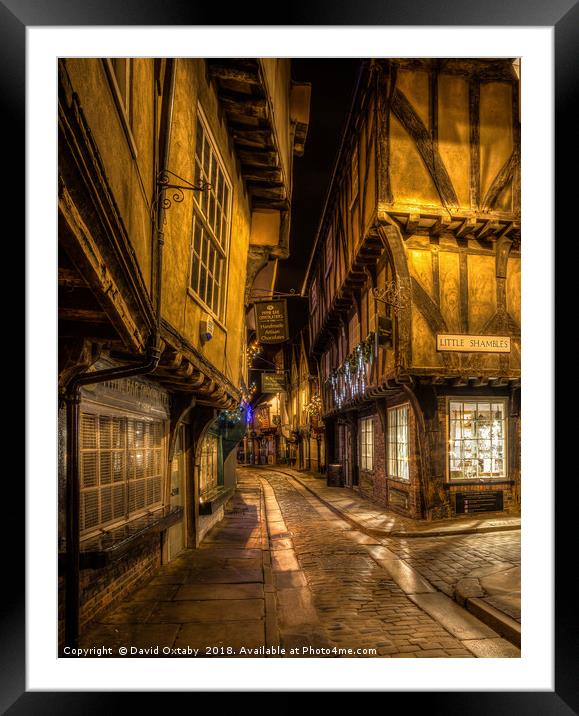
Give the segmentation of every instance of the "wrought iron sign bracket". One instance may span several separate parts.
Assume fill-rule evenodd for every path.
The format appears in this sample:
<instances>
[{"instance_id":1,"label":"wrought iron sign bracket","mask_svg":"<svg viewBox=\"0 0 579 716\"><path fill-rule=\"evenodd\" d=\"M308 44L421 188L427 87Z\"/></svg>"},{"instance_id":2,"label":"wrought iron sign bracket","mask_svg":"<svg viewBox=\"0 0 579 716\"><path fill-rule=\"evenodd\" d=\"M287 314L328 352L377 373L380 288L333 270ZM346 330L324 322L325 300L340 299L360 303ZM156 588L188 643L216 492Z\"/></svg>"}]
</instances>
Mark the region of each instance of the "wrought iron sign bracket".
<instances>
[{"instance_id":1,"label":"wrought iron sign bracket","mask_svg":"<svg viewBox=\"0 0 579 716\"><path fill-rule=\"evenodd\" d=\"M200 184L194 184L173 172L169 170L162 170L157 174L156 181L156 194L155 199L152 205L152 210L158 210L160 205L166 211L172 206L173 202L178 203L183 202L185 195L184 191L198 191L202 192L212 188L211 184L202 180ZM171 189L169 197L166 193Z\"/></svg>"},{"instance_id":2,"label":"wrought iron sign bracket","mask_svg":"<svg viewBox=\"0 0 579 716\"><path fill-rule=\"evenodd\" d=\"M411 292L408 280L401 280L388 282L384 288L376 288L372 289L372 295L378 301L387 305L391 306L396 314L405 309L409 304Z\"/></svg>"}]
</instances>

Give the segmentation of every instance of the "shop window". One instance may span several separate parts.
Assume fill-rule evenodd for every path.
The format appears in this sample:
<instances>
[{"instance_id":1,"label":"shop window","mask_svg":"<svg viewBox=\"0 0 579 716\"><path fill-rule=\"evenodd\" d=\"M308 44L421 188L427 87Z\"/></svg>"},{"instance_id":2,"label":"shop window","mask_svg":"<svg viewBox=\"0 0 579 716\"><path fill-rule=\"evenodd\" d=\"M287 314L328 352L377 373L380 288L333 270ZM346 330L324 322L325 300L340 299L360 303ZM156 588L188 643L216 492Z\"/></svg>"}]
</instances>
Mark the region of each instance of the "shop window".
<instances>
[{"instance_id":1,"label":"shop window","mask_svg":"<svg viewBox=\"0 0 579 716\"><path fill-rule=\"evenodd\" d=\"M388 477L403 480L409 480L409 428L408 424L409 410L408 405L403 405L388 409L387 420L387 441L388 451L387 455L388 471Z\"/></svg>"},{"instance_id":2,"label":"shop window","mask_svg":"<svg viewBox=\"0 0 579 716\"><path fill-rule=\"evenodd\" d=\"M225 291L228 245L230 226L230 206L231 188L220 158L206 122L199 111L197 118L195 157L195 183L199 185L206 183L210 184L210 188L195 193L192 235L192 253L190 287L191 291L218 320L223 320L225 308Z\"/></svg>"},{"instance_id":3,"label":"shop window","mask_svg":"<svg viewBox=\"0 0 579 716\"><path fill-rule=\"evenodd\" d=\"M215 435L209 433L202 441L200 448L200 496L206 495L217 488L219 481L218 446L219 438Z\"/></svg>"},{"instance_id":4,"label":"shop window","mask_svg":"<svg viewBox=\"0 0 579 716\"><path fill-rule=\"evenodd\" d=\"M359 423L360 441L360 466L363 471L373 471L374 435L374 420L371 418L362 418Z\"/></svg>"},{"instance_id":5,"label":"shop window","mask_svg":"<svg viewBox=\"0 0 579 716\"><path fill-rule=\"evenodd\" d=\"M82 412L80 422L80 480L81 484L80 507L81 532L87 533L110 524L126 521L150 509L161 505L163 498L164 452L165 442L163 422L86 412Z\"/></svg>"},{"instance_id":6,"label":"shop window","mask_svg":"<svg viewBox=\"0 0 579 716\"><path fill-rule=\"evenodd\" d=\"M460 401L452 399L449 403L449 471L450 479L506 478L506 401L502 400L477 401L473 400Z\"/></svg>"}]
</instances>

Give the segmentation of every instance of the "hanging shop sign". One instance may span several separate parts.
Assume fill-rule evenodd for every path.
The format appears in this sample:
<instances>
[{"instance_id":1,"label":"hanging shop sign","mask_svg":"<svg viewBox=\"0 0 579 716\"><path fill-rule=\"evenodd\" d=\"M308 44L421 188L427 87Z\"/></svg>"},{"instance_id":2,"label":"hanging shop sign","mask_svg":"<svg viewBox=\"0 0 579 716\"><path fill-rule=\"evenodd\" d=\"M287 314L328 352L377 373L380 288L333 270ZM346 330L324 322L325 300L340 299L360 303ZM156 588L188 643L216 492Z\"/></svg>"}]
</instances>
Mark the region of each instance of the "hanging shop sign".
<instances>
[{"instance_id":1,"label":"hanging shop sign","mask_svg":"<svg viewBox=\"0 0 579 716\"><path fill-rule=\"evenodd\" d=\"M393 348L393 322L391 318L378 314L376 324L376 342L378 347L384 347Z\"/></svg>"},{"instance_id":2,"label":"hanging shop sign","mask_svg":"<svg viewBox=\"0 0 579 716\"><path fill-rule=\"evenodd\" d=\"M437 351L475 352L498 353L511 353L511 338L507 336L477 335L456 334L437 334Z\"/></svg>"},{"instance_id":3,"label":"hanging shop sign","mask_svg":"<svg viewBox=\"0 0 579 716\"><path fill-rule=\"evenodd\" d=\"M287 301L284 299L271 301L257 302L254 304L256 321L257 341L262 344L281 343L287 341L289 337L287 311Z\"/></svg>"},{"instance_id":4,"label":"hanging shop sign","mask_svg":"<svg viewBox=\"0 0 579 716\"><path fill-rule=\"evenodd\" d=\"M266 394L271 393L286 393L286 378L285 373L263 372L261 375L261 392Z\"/></svg>"},{"instance_id":5,"label":"hanging shop sign","mask_svg":"<svg viewBox=\"0 0 579 716\"><path fill-rule=\"evenodd\" d=\"M265 404L258 407L256 414L258 426L261 431L270 427L270 410L269 405Z\"/></svg>"}]
</instances>

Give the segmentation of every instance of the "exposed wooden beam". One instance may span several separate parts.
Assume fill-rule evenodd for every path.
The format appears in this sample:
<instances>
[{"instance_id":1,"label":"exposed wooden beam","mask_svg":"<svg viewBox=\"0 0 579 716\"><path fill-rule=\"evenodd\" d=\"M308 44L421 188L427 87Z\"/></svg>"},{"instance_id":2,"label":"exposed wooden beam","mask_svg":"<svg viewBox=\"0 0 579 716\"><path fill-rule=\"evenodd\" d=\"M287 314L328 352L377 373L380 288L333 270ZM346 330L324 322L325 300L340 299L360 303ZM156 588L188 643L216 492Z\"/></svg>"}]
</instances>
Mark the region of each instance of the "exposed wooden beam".
<instances>
[{"instance_id":1,"label":"exposed wooden beam","mask_svg":"<svg viewBox=\"0 0 579 716\"><path fill-rule=\"evenodd\" d=\"M160 359L159 364L160 367L165 367L172 370L178 368L184 358L182 353L171 348L166 348L163 352Z\"/></svg>"},{"instance_id":2,"label":"exposed wooden beam","mask_svg":"<svg viewBox=\"0 0 579 716\"><path fill-rule=\"evenodd\" d=\"M247 69L243 69L237 66L228 64L228 65L209 62L209 70L211 75L216 78L222 80L232 80L234 81L252 85L260 85L260 79L257 71L252 71Z\"/></svg>"},{"instance_id":3,"label":"exposed wooden beam","mask_svg":"<svg viewBox=\"0 0 579 716\"><path fill-rule=\"evenodd\" d=\"M242 169L244 179L249 182L255 182L281 184L283 179L283 175L281 169L253 166L252 167L244 166Z\"/></svg>"},{"instance_id":4,"label":"exposed wooden beam","mask_svg":"<svg viewBox=\"0 0 579 716\"><path fill-rule=\"evenodd\" d=\"M275 201L282 200L287 198L287 191L285 186L275 186L261 185L250 182L248 184L248 189L252 197L258 197L264 199L271 199Z\"/></svg>"},{"instance_id":5,"label":"exposed wooden beam","mask_svg":"<svg viewBox=\"0 0 579 716\"><path fill-rule=\"evenodd\" d=\"M472 210L478 210L480 206L480 108L480 85L478 79L474 77L469 81L469 133L470 155L470 185L469 189L470 195L470 205Z\"/></svg>"},{"instance_id":6,"label":"exposed wooden beam","mask_svg":"<svg viewBox=\"0 0 579 716\"><path fill-rule=\"evenodd\" d=\"M475 218L468 217L470 218L465 219L462 223L458 228L455 233L456 238L466 237L470 234L474 234L476 228L477 222Z\"/></svg>"},{"instance_id":7,"label":"exposed wooden beam","mask_svg":"<svg viewBox=\"0 0 579 716\"><path fill-rule=\"evenodd\" d=\"M279 156L277 152L264 150L244 150L240 149L237 153L243 165L253 166L274 167L279 166Z\"/></svg>"},{"instance_id":8,"label":"exposed wooden beam","mask_svg":"<svg viewBox=\"0 0 579 716\"><path fill-rule=\"evenodd\" d=\"M520 153L516 145L509 158L495 177L484 198L482 204L482 210L486 213L493 211L503 191L507 188L508 184L512 182L515 171L519 164L520 160Z\"/></svg>"},{"instance_id":9,"label":"exposed wooden beam","mask_svg":"<svg viewBox=\"0 0 579 716\"><path fill-rule=\"evenodd\" d=\"M406 221L405 228L405 235L409 236L414 233L419 226L420 222L420 214L409 214Z\"/></svg>"},{"instance_id":10,"label":"exposed wooden beam","mask_svg":"<svg viewBox=\"0 0 579 716\"><path fill-rule=\"evenodd\" d=\"M231 131L234 142L239 145L254 147L274 147L274 138L271 130L267 129L241 128L233 128Z\"/></svg>"},{"instance_id":11,"label":"exposed wooden beam","mask_svg":"<svg viewBox=\"0 0 579 716\"><path fill-rule=\"evenodd\" d=\"M59 319L65 321L79 321L99 323L108 323L108 316L102 311L98 310L68 307L59 306L58 315Z\"/></svg>"},{"instance_id":12,"label":"exposed wooden beam","mask_svg":"<svg viewBox=\"0 0 579 716\"><path fill-rule=\"evenodd\" d=\"M252 208L259 208L276 209L282 211L288 211L290 207L289 206L289 199L279 200L270 200L259 197L254 196L252 199Z\"/></svg>"},{"instance_id":13,"label":"exposed wooden beam","mask_svg":"<svg viewBox=\"0 0 579 716\"><path fill-rule=\"evenodd\" d=\"M480 240L486 237L488 240L496 237L497 233L501 227L499 223L490 220L485 222L481 229L476 232L476 239Z\"/></svg>"},{"instance_id":14,"label":"exposed wooden beam","mask_svg":"<svg viewBox=\"0 0 579 716\"><path fill-rule=\"evenodd\" d=\"M431 137L422 120L406 96L400 89L396 89L393 94L392 101L392 109L396 117L413 140L420 155L433 180L442 202L446 207L455 209L459 203L454 187L445 165L439 153L432 143Z\"/></svg>"},{"instance_id":15,"label":"exposed wooden beam","mask_svg":"<svg viewBox=\"0 0 579 716\"><path fill-rule=\"evenodd\" d=\"M227 112L234 115L245 116L261 119L266 119L268 115L268 108L266 99L252 97L247 99L239 98L234 98L224 93L219 93L219 100Z\"/></svg>"},{"instance_id":16,"label":"exposed wooden beam","mask_svg":"<svg viewBox=\"0 0 579 716\"><path fill-rule=\"evenodd\" d=\"M58 281L59 285L71 288L87 288L88 284L78 272L71 268L59 266L58 271Z\"/></svg>"},{"instance_id":17,"label":"exposed wooden beam","mask_svg":"<svg viewBox=\"0 0 579 716\"><path fill-rule=\"evenodd\" d=\"M440 236L441 234L449 231L450 224L452 223L450 219L443 217L438 217L435 221L434 225L429 229L431 236L435 238Z\"/></svg>"}]
</instances>

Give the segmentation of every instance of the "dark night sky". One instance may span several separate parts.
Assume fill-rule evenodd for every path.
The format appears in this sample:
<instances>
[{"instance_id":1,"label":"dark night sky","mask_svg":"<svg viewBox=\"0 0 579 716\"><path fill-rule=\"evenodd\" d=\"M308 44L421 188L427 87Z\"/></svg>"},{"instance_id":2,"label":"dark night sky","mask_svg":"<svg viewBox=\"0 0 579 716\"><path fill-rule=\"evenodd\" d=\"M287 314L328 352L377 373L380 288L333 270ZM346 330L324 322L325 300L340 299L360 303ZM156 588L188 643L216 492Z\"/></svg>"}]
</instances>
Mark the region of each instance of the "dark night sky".
<instances>
[{"instance_id":1,"label":"dark night sky","mask_svg":"<svg viewBox=\"0 0 579 716\"><path fill-rule=\"evenodd\" d=\"M294 157L294 170L290 238L290 257L278 264L276 291L289 291L292 287L299 293L315 237L346 118L350 105L360 63L359 59L292 59L292 76L294 80L312 82L310 113L310 122L303 157Z\"/></svg>"}]
</instances>

